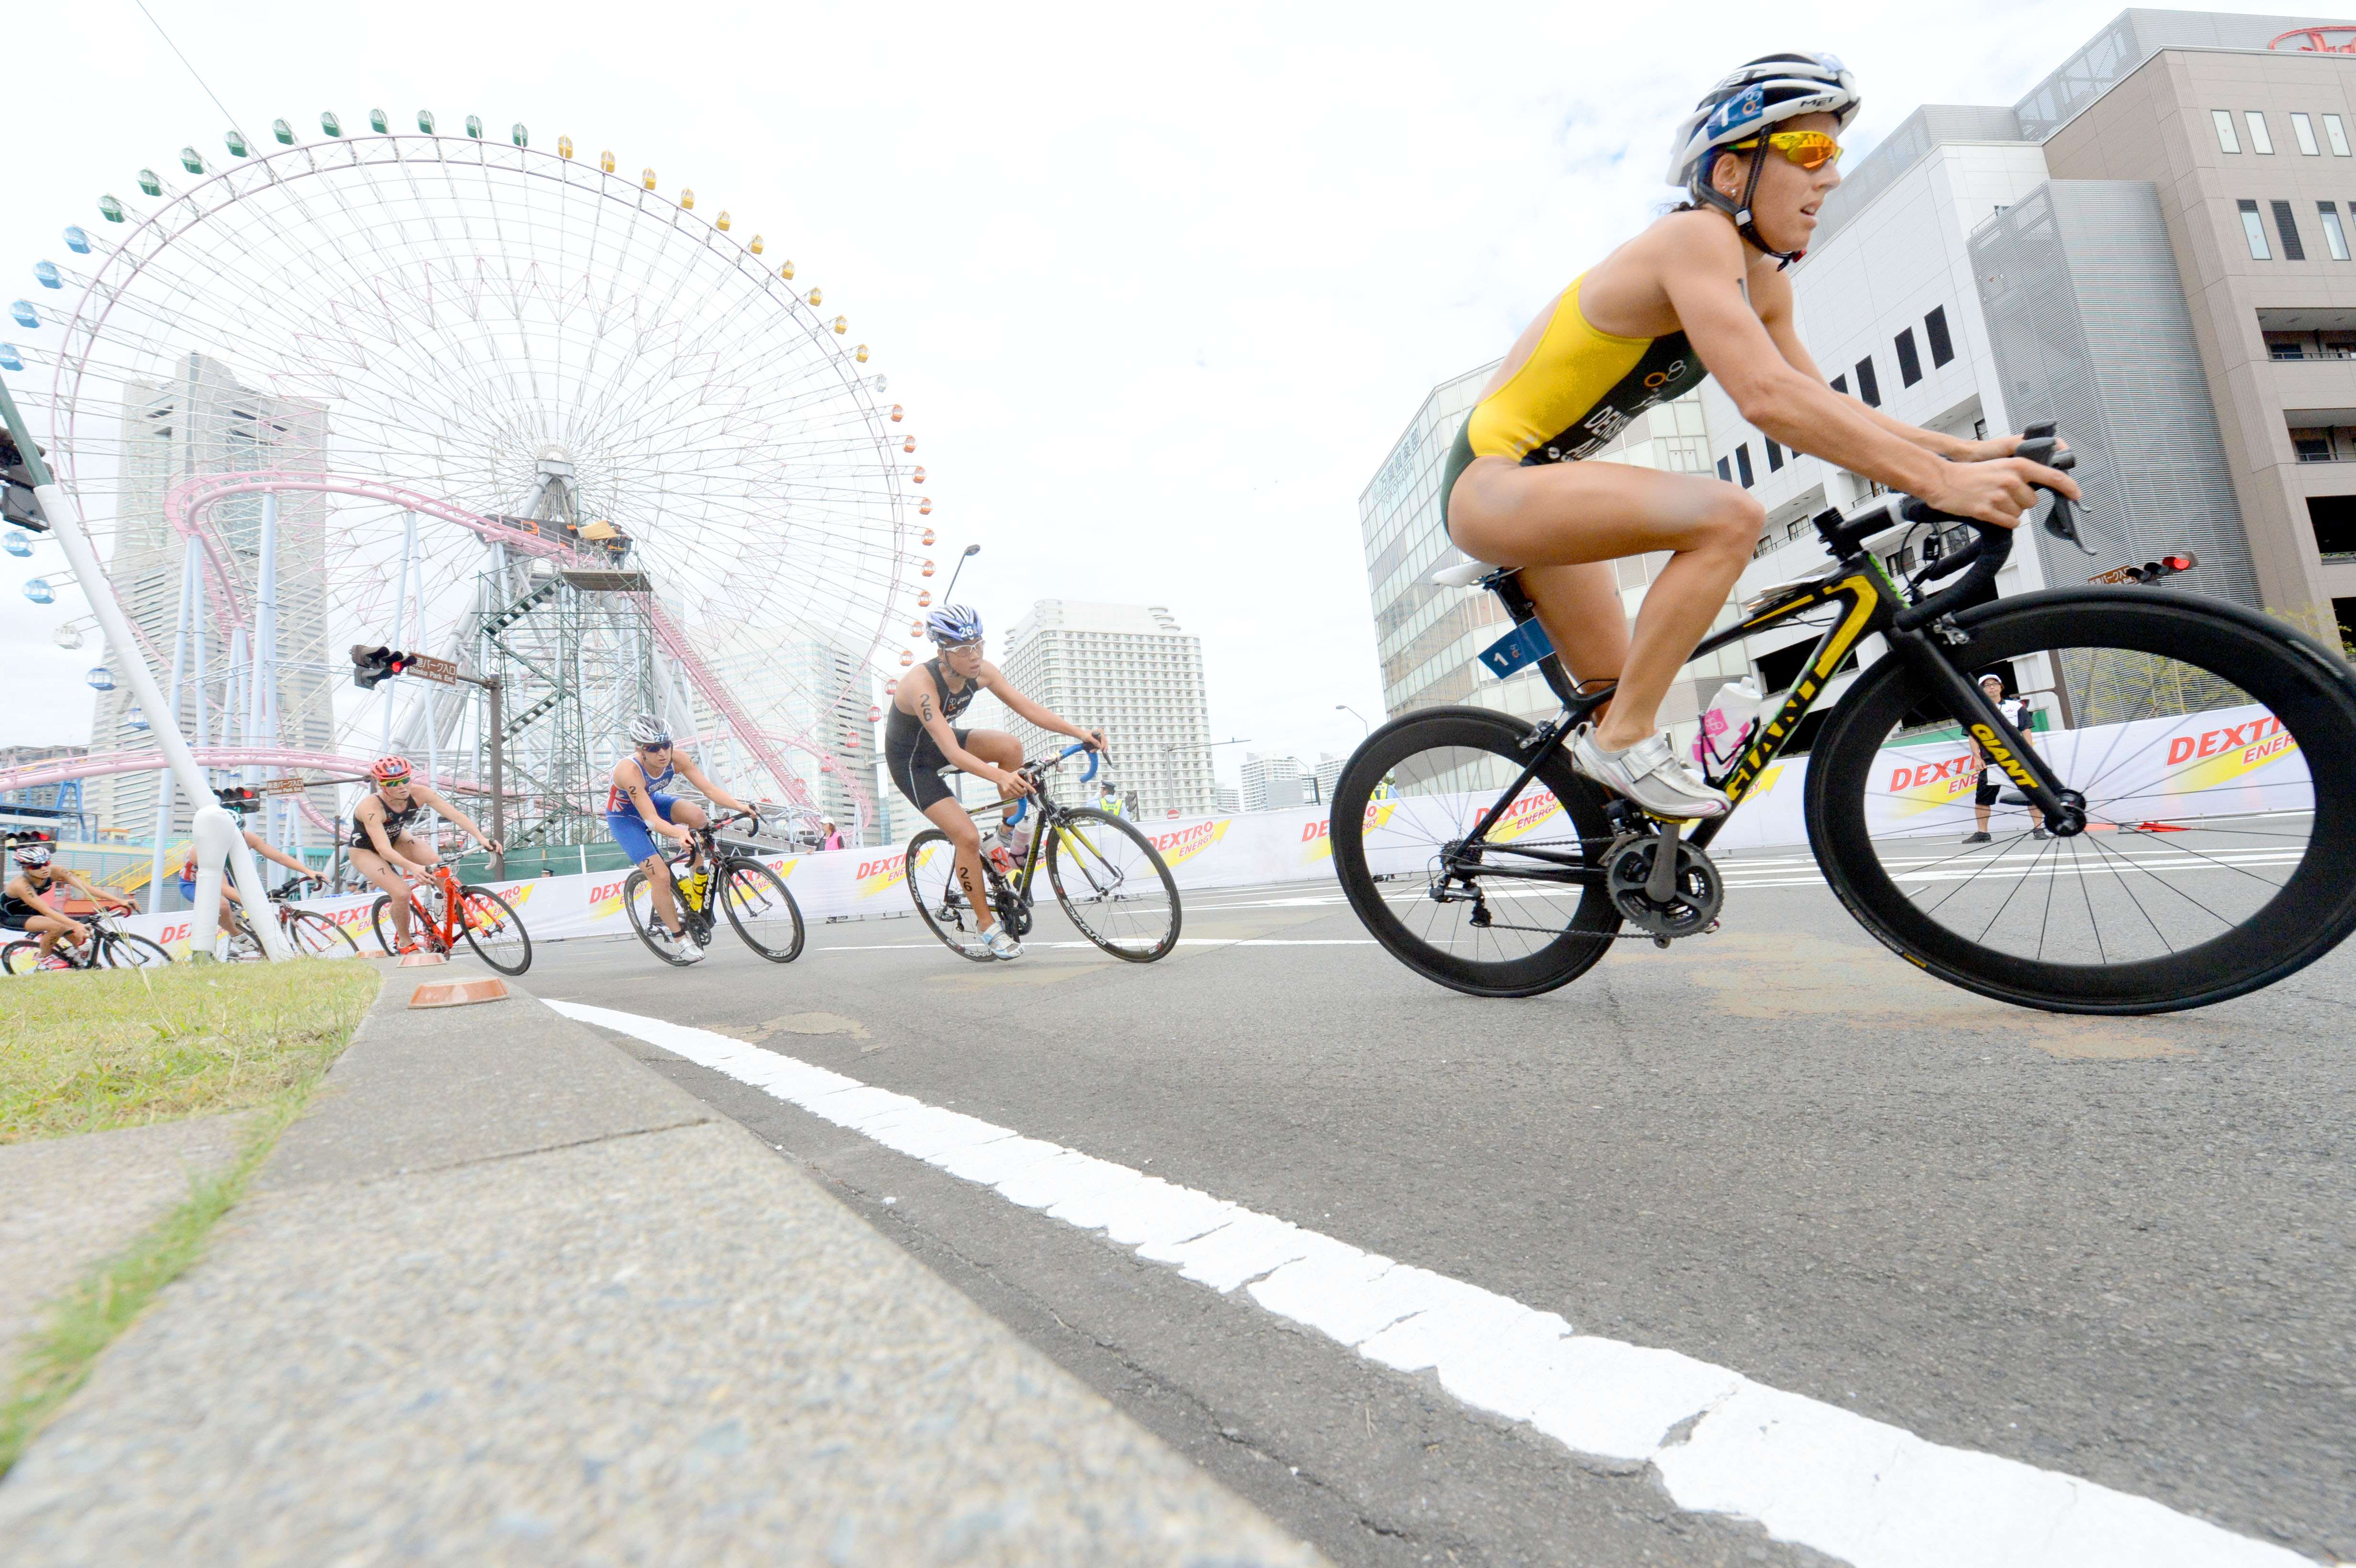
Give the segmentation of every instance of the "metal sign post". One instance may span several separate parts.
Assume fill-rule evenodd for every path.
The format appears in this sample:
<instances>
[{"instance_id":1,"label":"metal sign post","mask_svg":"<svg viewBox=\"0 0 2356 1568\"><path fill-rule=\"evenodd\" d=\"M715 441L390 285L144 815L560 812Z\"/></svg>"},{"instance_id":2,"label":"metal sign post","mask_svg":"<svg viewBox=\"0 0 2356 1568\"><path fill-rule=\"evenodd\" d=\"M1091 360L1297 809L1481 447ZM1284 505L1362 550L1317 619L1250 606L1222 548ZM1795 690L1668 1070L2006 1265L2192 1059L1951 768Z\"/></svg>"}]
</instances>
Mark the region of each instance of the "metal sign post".
<instances>
[{"instance_id":1,"label":"metal sign post","mask_svg":"<svg viewBox=\"0 0 2356 1568\"><path fill-rule=\"evenodd\" d=\"M271 907L252 852L230 813L220 805L178 724L82 525L78 505L55 482L5 385L0 381L0 411L33 481L37 504L66 556L142 709L152 717L152 731L177 784L198 805L193 825L199 855L198 905L195 912L192 953L210 957L209 937L218 927L218 887L223 852L248 910L265 911ZM277 921L257 917L248 922L269 958L276 960L294 956Z\"/></svg>"}]
</instances>

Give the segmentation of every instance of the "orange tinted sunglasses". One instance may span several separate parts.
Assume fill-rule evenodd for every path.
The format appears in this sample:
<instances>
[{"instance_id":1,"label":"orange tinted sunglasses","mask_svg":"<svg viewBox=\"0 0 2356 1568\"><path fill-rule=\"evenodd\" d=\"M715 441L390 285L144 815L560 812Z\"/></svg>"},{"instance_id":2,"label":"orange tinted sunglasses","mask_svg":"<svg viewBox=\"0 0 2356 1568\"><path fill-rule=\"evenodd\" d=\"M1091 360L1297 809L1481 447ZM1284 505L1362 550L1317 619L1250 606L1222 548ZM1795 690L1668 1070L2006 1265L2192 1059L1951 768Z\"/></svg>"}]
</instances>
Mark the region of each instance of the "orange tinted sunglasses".
<instances>
[{"instance_id":1,"label":"orange tinted sunglasses","mask_svg":"<svg viewBox=\"0 0 2356 1568\"><path fill-rule=\"evenodd\" d=\"M1793 163L1811 172L1839 159L1844 150L1832 136L1817 131L1791 131L1770 133L1762 140L1782 153ZM1746 151L1758 146L1761 137L1735 144L1734 150Z\"/></svg>"}]
</instances>

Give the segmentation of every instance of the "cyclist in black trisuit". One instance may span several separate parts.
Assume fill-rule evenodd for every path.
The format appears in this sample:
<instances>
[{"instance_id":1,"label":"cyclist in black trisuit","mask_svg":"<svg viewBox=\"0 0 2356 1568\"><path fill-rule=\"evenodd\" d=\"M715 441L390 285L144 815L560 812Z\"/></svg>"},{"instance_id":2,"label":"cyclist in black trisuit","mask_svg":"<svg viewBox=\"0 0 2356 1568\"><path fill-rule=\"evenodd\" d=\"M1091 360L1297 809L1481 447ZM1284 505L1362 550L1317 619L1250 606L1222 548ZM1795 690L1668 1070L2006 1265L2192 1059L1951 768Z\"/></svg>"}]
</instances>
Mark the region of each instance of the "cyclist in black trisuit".
<instances>
[{"instance_id":1,"label":"cyclist in black trisuit","mask_svg":"<svg viewBox=\"0 0 2356 1568\"><path fill-rule=\"evenodd\" d=\"M887 721L884 743L886 763L896 788L947 836L956 849L956 877L991 955L1005 960L1022 955L1021 944L998 925L984 887L980 830L939 774L952 765L992 783L1001 801L1033 792L1033 783L1017 773L1024 758L1015 737L999 731L960 729L953 724L981 690L988 690L1020 717L1044 730L1072 737L1098 752L1106 747L1102 732L1081 730L1013 688L998 667L982 657L983 626L978 613L964 605L946 605L927 617L926 632L942 652L899 679ZM1001 838L1012 841L1001 820Z\"/></svg>"},{"instance_id":2,"label":"cyclist in black trisuit","mask_svg":"<svg viewBox=\"0 0 2356 1568\"><path fill-rule=\"evenodd\" d=\"M19 872L0 890L0 933L37 936L39 959L46 961L62 937L70 949L89 941L90 928L58 911L48 900L75 890L97 902L128 913L135 907L128 901L95 887L76 870L52 867L52 846L45 840L26 840L13 847Z\"/></svg>"},{"instance_id":3,"label":"cyclist in black trisuit","mask_svg":"<svg viewBox=\"0 0 2356 1568\"><path fill-rule=\"evenodd\" d=\"M427 784L413 781L410 762L397 755L379 759L370 769L378 788L360 798L349 821L347 846L353 868L387 894L395 931L395 950L402 955L419 951L410 933L409 893L402 871L423 878L441 862L433 844L416 835L438 815L457 825L487 851L498 855L502 849L466 815Z\"/></svg>"}]
</instances>

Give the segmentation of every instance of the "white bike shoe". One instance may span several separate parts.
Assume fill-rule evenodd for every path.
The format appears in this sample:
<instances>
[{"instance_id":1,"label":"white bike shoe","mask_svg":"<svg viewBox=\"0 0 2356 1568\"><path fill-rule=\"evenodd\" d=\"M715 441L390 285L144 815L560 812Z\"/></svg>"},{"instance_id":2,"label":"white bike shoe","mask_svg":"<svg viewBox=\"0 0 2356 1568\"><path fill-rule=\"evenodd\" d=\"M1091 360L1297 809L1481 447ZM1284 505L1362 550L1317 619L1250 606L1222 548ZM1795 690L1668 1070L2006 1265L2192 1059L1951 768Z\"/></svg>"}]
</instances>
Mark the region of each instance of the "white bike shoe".
<instances>
[{"instance_id":1,"label":"white bike shoe","mask_svg":"<svg viewBox=\"0 0 2356 1568\"><path fill-rule=\"evenodd\" d=\"M985 940L985 944L992 957L1001 960L1012 960L1021 957L1024 952L1022 944L1001 923L992 926Z\"/></svg>"},{"instance_id":2,"label":"white bike shoe","mask_svg":"<svg viewBox=\"0 0 2356 1568\"><path fill-rule=\"evenodd\" d=\"M1666 734L1657 734L1617 752L1595 744L1592 725L1583 725L1575 731L1568 747L1576 771L1619 794L1657 817L1682 820L1719 817L1731 810L1732 803L1725 794L1710 785L1673 753Z\"/></svg>"}]
</instances>

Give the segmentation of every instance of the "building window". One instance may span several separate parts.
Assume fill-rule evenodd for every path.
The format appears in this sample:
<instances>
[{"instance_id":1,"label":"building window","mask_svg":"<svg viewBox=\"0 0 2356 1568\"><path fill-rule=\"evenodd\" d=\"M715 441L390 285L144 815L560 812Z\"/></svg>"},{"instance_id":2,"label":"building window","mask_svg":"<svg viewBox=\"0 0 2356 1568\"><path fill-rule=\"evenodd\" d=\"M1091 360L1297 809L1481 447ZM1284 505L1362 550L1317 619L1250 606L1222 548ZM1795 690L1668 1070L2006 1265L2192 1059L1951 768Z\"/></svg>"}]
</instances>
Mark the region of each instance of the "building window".
<instances>
[{"instance_id":1,"label":"building window","mask_svg":"<svg viewBox=\"0 0 2356 1568\"><path fill-rule=\"evenodd\" d=\"M2292 112L2290 119L2297 144L2302 155L2311 156L2320 155L2320 150L2316 139L2309 116L2302 112Z\"/></svg>"},{"instance_id":2,"label":"building window","mask_svg":"<svg viewBox=\"0 0 2356 1568\"><path fill-rule=\"evenodd\" d=\"M1740 485L1748 489L1755 482L1752 464L1747 443L1738 443L1734 454Z\"/></svg>"},{"instance_id":3,"label":"building window","mask_svg":"<svg viewBox=\"0 0 2356 1568\"><path fill-rule=\"evenodd\" d=\"M1893 341L1903 384L1910 387L1922 379L1922 371L1912 328L1900 330Z\"/></svg>"},{"instance_id":4,"label":"building window","mask_svg":"<svg viewBox=\"0 0 2356 1568\"><path fill-rule=\"evenodd\" d=\"M1784 463L1784 451L1773 438L1763 437L1768 465L1770 472L1780 471Z\"/></svg>"},{"instance_id":5,"label":"building window","mask_svg":"<svg viewBox=\"0 0 2356 1568\"><path fill-rule=\"evenodd\" d=\"M1933 308L1923 320L1934 367L1943 367L1955 357L1943 306Z\"/></svg>"},{"instance_id":6,"label":"building window","mask_svg":"<svg viewBox=\"0 0 2356 1568\"><path fill-rule=\"evenodd\" d=\"M2318 203L2319 221L2331 259L2346 262L2351 257L2341 218L2334 202L2323 201Z\"/></svg>"},{"instance_id":7,"label":"building window","mask_svg":"<svg viewBox=\"0 0 2356 1568\"><path fill-rule=\"evenodd\" d=\"M1880 401L1877 377L1872 359L1869 356L1858 362L1855 368L1860 398L1869 406L1879 407Z\"/></svg>"},{"instance_id":8,"label":"building window","mask_svg":"<svg viewBox=\"0 0 2356 1568\"><path fill-rule=\"evenodd\" d=\"M2236 203L2251 258L2256 260L2271 260L2271 253L2254 200L2242 199Z\"/></svg>"},{"instance_id":9,"label":"building window","mask_svg":"<svg viewBox=\"0 0 2356 1568\"><path fill-rule=\"evenodd\" d=\"M2231 155L2238 155L2241 150L2231 114L2227 111L2211 111L2213 123L2221 152Z\"/></svg>"},{"instance_id":10,"label":"building window","mask_svg":"<svg viewBox=\"0 0 2356 1568\"><path fill-rule=\"evenodd\" d=\"M1716 464L1718 475L1722 481L1732 483L1732 472L1730 459L1722 457L1718 459Z\"/></svg>"},{"instance_id":11,"label":"building window","mask_svg":"<svg viewBox=\"0 0 2356 1568\"><path fill-rule=\"evenodd\" d=\"M1846 375L1833 377L1829 384L1831 389L1838 394L1847 395L1849 390Z\"/></svg>"},{"instance_id":12,"label":"building window","mask_svg":"<svg viewBox=\"0 0 2356 1568\"><path fill-rule=\"evenodd\" d=\"M2326 114L2322 116L2327 140L2334 155L2345 157L2351 155L2351 147L2341 117L2336 114Z\"/></svg>"},{"instance_id":13,"label":"building window","mask_svg":"<svg viewBox=\"0 0 2356 1568\"><path fill-rule=\"evenodd\" d=\"M2252 149L2256 154L2269 155L2274 152L2270 136L2263 112L2258 111L2245 111L2244 117Z\"/></svg>"},{"instance_id":14,"label":"building window","mask_svg":"<svg viewBox=\"0 0 2356 1568\"><path fill-rule=\"evenodd\" d=\"M2296 227L2290 202L2276 199L2271 203L2276 224L2280 235L2285 259L2291 261L2300 261L2305 260L2303 246Z\"/></svg>"}]
</instances>

